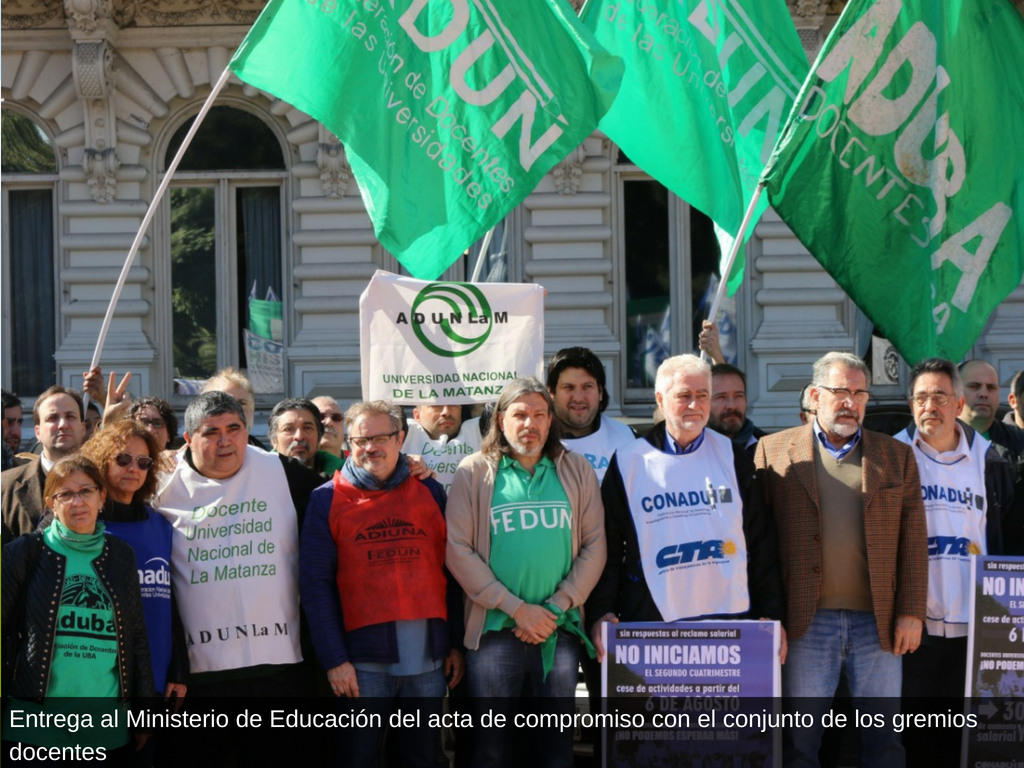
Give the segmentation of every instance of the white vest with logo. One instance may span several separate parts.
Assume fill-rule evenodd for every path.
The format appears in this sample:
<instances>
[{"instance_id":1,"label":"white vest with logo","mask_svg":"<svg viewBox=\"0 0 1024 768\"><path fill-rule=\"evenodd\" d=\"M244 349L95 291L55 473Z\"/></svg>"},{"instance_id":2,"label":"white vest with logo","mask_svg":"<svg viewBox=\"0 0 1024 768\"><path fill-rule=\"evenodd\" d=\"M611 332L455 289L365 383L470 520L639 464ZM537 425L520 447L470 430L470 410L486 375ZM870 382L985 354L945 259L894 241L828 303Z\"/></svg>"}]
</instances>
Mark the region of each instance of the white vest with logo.
<instances>
[{"instance_id":1,"label":"white vest with logo","mask_svg":"<svg viewBox=\"0 0 1024 768\"><path fill-rule=\"evenodd\" d=\"M290 664L302 661L299 633L298 556L298 527L296 513L280 457L248 445L241 469L229 479L215 480L200 475L179 453L174 471L164 478L157 493L158 510L174 527L172 550L172 580L189 650L191 672L198 673L243 668L265 664Z\"/></svg>"},{"instance_id":2,"label":"white vest with logo","mask_svg":"<svg viewBox=\"0 0 1024 768\"><path fill-rule=\"evenodd\" d=\"M565 448L583 455L594 468L599 484L603 479L611 459L616 450L633 442L636 438L630 428L625 424L600 414L600 425L597 431L587 436L575 438L566 438L561 441Z\"/></svg>"},{"instance_id":3,"label":"white vest with logo","mask_svg":"<svg viewBox=\"0 0 1024 768\"><path fill-rule=\"evenodd\" d=\"M467 456L480 450L481 441L478 417L463 422L459 434L451 440L443 434L439 440L433 440L422 426L414 420L408 421L408 431L401 451L409 455L421 455L424 463L437 473L437 480L444 488L447 494L453 481L455 472L460 462Z\"/></svg>"},{"instance_id":4,"label":"white vest with logo","mask_svg":"<svg viewBox=\"0 0 1024 768\"><path fill-rule=\"evenodd\" d=\"M702 445L690 454L678 455L662 452L643 438L618 451L618 463L638 539L643 571L651 596L665 621L746 613L750 605L747 578L747 551L743 529L743 507L736 475L732 443L729 439L706 428Z\"/></svg>"},{"instance_id":5,"label":"white vest with logo","mask_svg":"<svg viewBox=\"0 0 1024 768\"><path fill-rule=\"evenodd\" d=\"M990 443L977 433L965 457L952 464L940 463L923 452L905 429L895 437L912 447L918 464L927 523L929 567L926 626L930 635L949 637L965 637L968 632L972 555L987 553L986 524L987 505L985 475L985 456Z\"/></svg>"}]
</instances>

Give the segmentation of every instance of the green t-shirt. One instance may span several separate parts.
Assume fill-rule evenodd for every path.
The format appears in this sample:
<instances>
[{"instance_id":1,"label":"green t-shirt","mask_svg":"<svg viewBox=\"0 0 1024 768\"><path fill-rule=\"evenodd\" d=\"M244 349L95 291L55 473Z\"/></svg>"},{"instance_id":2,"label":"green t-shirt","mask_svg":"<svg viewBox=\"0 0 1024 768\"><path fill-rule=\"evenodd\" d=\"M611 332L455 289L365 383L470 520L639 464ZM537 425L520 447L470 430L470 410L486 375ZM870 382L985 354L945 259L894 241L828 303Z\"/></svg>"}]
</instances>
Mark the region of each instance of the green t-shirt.
<instances>
[{"instance_id":1,"label":"green t-shirt","mask_svg":"<svg viewBox=\"0 0 1024 768\"><path fill-rule=\"evenodd\" d=\"M93 728L80 728L76 731L52 727L47 729L9 728L5 718L2 738L43 746L85 746L115 748L125 745L128 739L125 714L119 700L120 690L115 619L112 600L92 567L92 562L102 551L104 540L102 523L97 523L97 533L89 535L75 534L55 520L43 533L45 545L66 558L65 577L61 593L46 700L43 705L12 698L12 703L27 713L77 713L82 723L87 712L92 718ZM111 719L106 727L102 726L104 714Z\"/></svg>"},{"instance_id":2,"label":"green t-shirt","mask_svg":"<svg viewBox=\"0 0 1024 768\"><path fill-rule=\"evenodd\" d=\"M572 562L572 510L552 460L544 456L535 466L533 476L515 460L503 455L499 463L490 512L491 542L489 565L497 578L513 593L528 603L540 605L550 597L569 572ZM484 632L515 626L515 621L501 610L490 609L485 620Z\"/></svg>"}]
</instances>

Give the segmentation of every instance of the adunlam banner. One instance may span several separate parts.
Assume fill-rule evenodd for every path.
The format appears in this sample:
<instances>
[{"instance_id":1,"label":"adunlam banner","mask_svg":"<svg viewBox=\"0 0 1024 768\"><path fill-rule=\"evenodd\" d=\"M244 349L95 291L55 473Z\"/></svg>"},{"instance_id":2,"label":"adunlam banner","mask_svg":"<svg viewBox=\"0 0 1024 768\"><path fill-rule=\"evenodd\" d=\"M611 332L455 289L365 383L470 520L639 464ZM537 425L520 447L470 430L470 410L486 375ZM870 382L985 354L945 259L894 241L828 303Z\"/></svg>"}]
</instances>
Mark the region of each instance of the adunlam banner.
<instances>
[{"instance_id":1,"label":"adunlam banner","mask_svg":"<svg viewBox=\"0 0 1024 768\"><path fill-rule=\"evenodd\" d=\"M542 376L544 333L543 287L533 284L431 282L407 278L378 270L360 298L360 335L362 390L364 399L384 399L400 404L472 404L496 401L506 383L520 376Z\"/></svg>"}]
</instances>

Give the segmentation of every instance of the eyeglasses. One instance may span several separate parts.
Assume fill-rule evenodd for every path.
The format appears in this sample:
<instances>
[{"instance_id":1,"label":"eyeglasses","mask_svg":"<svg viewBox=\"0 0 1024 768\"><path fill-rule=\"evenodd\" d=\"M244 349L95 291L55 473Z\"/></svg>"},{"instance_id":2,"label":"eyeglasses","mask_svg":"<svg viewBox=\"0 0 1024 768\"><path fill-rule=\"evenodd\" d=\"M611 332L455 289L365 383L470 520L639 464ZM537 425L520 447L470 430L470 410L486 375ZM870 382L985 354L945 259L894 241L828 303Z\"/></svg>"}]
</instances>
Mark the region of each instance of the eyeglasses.
<instances>
[{"instance_id":1,"label":"eyeglasses","mask_svg":"<svg viewBox=\"0 0 1024 768\"><path fill-rule=\"evenodd\" d=\"M114 459L117 465L123 468L129 467L134 460L140 470L147 471L153 466L154 460L147 456L134 456L128 453L123 452L115 455Z\"/></svg>"},{"instance_id":2,"label":"eyeglasses","mask_svg":"<svg viewBox=\"0 0 1024 768\"><path fill-rule=\"evenodd\" d=\"M159 418L155 419L146 419L142 418L138 419L138 423L150 429L161 429L166 427L166 422L162 419Z\"/></svg>"},{"instance_id":3,"label":"eyeglasses","mask_svg":"<svg viewBox=\"0 0 1024 768\"><path fill-rule=\"evenodd\" d=\"M936 406L943 407L950 401L951 395L944 393L928 393L926 394L917 394L912 397L915 404L920 407L925 407L929 400L933 401Z\"/></svg>"},{"instance_id":4,"label":"eyeglasses","mask_svg":"<svg viewBox=\"0 0 1024 768\"><path fill-rule=\"evenodd\" d=\"M335 413L330 414L322 414L322 417L334 423L338 423L342 421L344 417L343 414Z\"/></svg>"},{"instance_id":5,"label":"eyeglasses","mask_svg":"<svg viewBox=\"0 0 1024 768\"><path fill-rule=\"evenodd\" d=\"M85 486L76 491L63 491L52 494L51 501L62 507L71 506L76 499L88 504L96 499L100 491L99 486Z\"/></svg>"},{"instance_id":6,"label":"eyeglasses","mask_svg":"<svg viewBox=\"0 0 1024 768\"><path fill-rule=\"evenodd\" d=\"M352 445L360 449L364 449L371 444L376 447L384 447L389 441L389 440L397 435L399 431L381 435L362 437L349 437L348 442Z\"/></svg>"},{"instance_id":7,"label":"eyeglasses","mask_svg":"<svg viewBox=\"0 0 1024 768\"><path fill-rule=\"evenodd\" d=\"M856 403L862 405L867 403L871 397L871 392L868 390L852 390L845 388L835 388L822 385L819 385L819 389L824 389L840 400L851 400Z\"/></svg>"}]
</instances>

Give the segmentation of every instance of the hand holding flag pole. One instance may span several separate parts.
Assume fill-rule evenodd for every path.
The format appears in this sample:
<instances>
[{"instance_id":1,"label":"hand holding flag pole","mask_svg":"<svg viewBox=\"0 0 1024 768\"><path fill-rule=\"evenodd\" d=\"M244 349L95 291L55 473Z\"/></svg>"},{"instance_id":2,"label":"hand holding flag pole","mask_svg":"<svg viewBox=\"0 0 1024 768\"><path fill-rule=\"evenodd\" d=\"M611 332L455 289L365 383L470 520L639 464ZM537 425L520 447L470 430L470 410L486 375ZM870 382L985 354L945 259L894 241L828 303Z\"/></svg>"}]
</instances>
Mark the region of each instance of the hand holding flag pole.
<instances>
[{"instance_id":1,"label":"hand holding flag pole","mask_svg":"<svg viewBox=\"0 0 1024 768\"><path fill-rule=\"evenodd\" d=\"M711 323L715 322L726 289L728 285L728 279L740 248L745 245L745 234L754 216L763 187L763 183L759 183L754 190L749 204L739 229L733 241L730 252L722 268L722 278L719 283L712 305L709 312L708 319ZM701 359L705 360L707 356L705 351L701 350L700 355Z\"/></svg>"}]
</instances>

